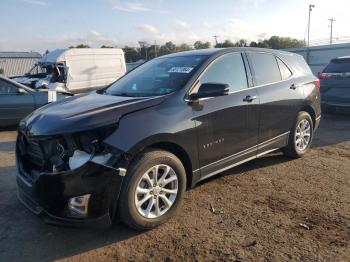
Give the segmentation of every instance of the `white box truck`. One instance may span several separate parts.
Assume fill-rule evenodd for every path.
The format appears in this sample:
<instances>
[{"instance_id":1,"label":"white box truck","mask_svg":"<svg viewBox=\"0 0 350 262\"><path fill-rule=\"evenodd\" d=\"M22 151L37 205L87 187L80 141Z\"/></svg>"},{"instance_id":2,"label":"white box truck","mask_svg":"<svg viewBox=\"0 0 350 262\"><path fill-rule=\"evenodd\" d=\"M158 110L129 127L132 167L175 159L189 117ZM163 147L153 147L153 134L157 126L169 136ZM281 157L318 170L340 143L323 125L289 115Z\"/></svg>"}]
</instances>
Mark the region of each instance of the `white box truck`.
<instances>
[{"instance_id":1,"label":"white box truck","mask_svg":"<svg viewBox=\"0 0 350 262\"><path fill-rule=\"evenodd\" d=\"M74 48L70 49L61 49L50 52L43 56L33 68L26 75L11 78L18 82L37 89L46 88L63 92L67 92L75 94L100 89L110 84L122 76L126 73L126 67L123 49L111 48Z\"/></svg>"}]
</instances>

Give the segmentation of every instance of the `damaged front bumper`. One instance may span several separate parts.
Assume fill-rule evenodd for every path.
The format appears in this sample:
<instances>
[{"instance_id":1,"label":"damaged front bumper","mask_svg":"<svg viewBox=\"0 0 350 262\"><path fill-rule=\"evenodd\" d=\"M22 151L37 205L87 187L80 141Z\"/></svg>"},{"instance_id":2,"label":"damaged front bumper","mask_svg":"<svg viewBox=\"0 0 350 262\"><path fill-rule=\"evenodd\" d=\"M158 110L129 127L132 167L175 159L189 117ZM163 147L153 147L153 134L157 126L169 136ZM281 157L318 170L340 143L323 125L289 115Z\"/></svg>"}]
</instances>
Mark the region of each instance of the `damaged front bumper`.
<instances>
[{"instance_id":1,"label":"damaged front bumper","mask_svg":"<svg viewBox=\"0 0 350 262\"><path fill-rule=\"evenodd\" d=\"M18 193L18 197L21 202L34 213L44 218L45 222L52 224L70 226L82 226L86 225L93 226L107 226L111 225L117 206L116 205L124 176L126 171L124 168L115 168L98 163L90 161L75 169L62 172L47 173L43 172L27 172L23 167L20 157L17 156L17 164L18 170L17 175ZM88 195L85 202L79 203L86 206L86 214L76 212L69 206L72 202L72 199L79 199L79 197Z\"/></svg>"}]
</instances>

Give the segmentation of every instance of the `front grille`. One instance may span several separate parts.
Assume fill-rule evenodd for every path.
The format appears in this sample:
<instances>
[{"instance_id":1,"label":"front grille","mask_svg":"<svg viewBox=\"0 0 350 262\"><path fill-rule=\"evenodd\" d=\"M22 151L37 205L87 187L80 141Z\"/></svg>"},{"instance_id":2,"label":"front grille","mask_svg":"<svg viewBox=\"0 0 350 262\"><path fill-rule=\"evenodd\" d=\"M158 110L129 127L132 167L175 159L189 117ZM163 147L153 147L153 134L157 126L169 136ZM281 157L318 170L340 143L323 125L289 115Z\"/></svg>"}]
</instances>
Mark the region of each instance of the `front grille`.
<instances>
[{"instance_id":1,"label":"front grille","mask_svg":"<svg viewBox=\"0 0 350 262\"><path fill-rule=\"evenodd\" d=\"M42 150L40 146L39 142L35 141L31 141L29 140L27 148L27 153L31 163L36 166L40 168L40 169L43 168L43 167L45 163L45 158Z\"/></svg>"},{"instance_id":2,"label":"front grille","mask_svg":"<svg viewBox=\"0 0 350 262\"><path fill-rule=\"evenodd\" d=\"M23 133L19 133L18 136L18 149L17 147L19 159L21 162L26 172L31 172L31 170L36 170L41 171L44 169L45 163L45 155L39 141L29 138Z\"/></svg>"}]
</instances>

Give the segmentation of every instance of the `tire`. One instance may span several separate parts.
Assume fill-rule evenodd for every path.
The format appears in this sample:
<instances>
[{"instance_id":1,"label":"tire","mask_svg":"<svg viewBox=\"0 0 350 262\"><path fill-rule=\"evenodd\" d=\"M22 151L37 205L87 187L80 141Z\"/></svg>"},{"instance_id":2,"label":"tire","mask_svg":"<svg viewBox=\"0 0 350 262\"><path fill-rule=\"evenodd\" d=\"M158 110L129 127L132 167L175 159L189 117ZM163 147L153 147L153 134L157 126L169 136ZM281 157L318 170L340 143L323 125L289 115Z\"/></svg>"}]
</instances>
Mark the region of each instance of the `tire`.
<instances>
[{"instance_id":1,"label":"tire","mask_svg":"<svg viewBox=\"0 0 350 262\"><path fill-rule=\"evenodd\" d=\"M124 180L119 201L119 214L123 222L129 226L137 230L147 230L158 226L169 220L180 207L186 188L186 173L183 164L175 155L168 152L154 149L145 152L134 160L131 164ZM153 175L157 171L157 186L154 187L155 183ZM164 201L166 197L169 201ZM145 199L149 199L142 204ZM170 194L164 192L173 192ZM140 191L143 193L135 193ZM162 186L162 180L164 183Z\"/></svg>"},{"instance_id":2,"label":"tire","mask_svg":"<svg viewBox=\"0 0 350 262\"><path fill-rule=\"evenodd\" d=\"M285 148L282 149L283 153L288 156L294 158L299 158L306 154L312 143L314 127L313 126L313 122L311 117L310 114L304 111L299 112L299 113L294 125L289 135L288 144ZM299 125L303 125L306 120L309 126L309 138L306 144L304 139L302 143L305 146L301 146L300 141L298 144L297 138L301 136L298 136L298 130ZM306 139L308 133L304 130L306 132L302 132L305 136Z\"/></svg>"}]
</instances>

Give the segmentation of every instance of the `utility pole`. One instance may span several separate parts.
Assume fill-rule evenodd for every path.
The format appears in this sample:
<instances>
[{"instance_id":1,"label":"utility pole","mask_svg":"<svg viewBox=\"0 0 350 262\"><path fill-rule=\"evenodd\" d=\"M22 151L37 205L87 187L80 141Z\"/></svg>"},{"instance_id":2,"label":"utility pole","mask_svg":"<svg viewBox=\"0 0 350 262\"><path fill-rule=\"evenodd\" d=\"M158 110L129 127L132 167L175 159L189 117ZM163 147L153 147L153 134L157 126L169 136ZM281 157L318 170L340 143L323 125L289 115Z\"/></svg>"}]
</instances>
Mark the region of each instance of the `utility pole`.
<instances>
[{"instance_id":1,"label":"utility pole","mask_svg":"<svg viewBox=\"0 0 350 262\"><path fill-rule=\"evenodd\" d=\"M311 16L311 12L315 6L315 5L310 4L309 7L308 23L308 48L310 44L310 24Z\"/></svg>"},{"instance_id":2,"label":"utility pole","mask_svg":"<svg viewBox=\"0 0 350 262\"><path fill-rule=\"evenodd\" d=\"M219 36L218 35L214 35L213 37L215 40L216 45L214 46L218 47L218 38Z\"/></svg>"},{"instance_id":3,"label":"utility pole","mask_svg":"<svg viewBox=\"0 0 350 262\"><path fill-rule=\"evenodd\" d=\"M145 59L147 62L148 58L147 49L148 45L146 41L139 41L139 44L142 50L143 47L145 50Z\"/></svg>"},{"instance_id":4,"label":"utility pole","mask_svg":"<svg viewBox=\"0 0 350 262\"><path fill-rule=\"evenodd\" d=\"M331 21L330 22L330 27L329 25L330 29L330 45L332 45L333 39L333 22L335 22L335 20L333 17L327 20Z\"/></svg>"},{"instance_id":5,"label":"utility pole","mask_svg":"<svg viewBox=\"0 0 350 262\"><path fill-rule=\"evenodd\" d=\"M157 44L155 39L154 49L155 55L155 57L157 57Z\"/></svg>"},{"instance_id":6,"label":"utility pole","mask_svg":"<svg viewBox=\"0 0 350 262\"><path fill-rule=\"evenodd\" d=\"M310 49L309 51L310 43L310 26L311 22L310 24L311 18L311 12L315 6L316 5L311 4L309 5L308 20L308 34L307 49L307 63L309 63L309 55Z\"/></svg>"}]
</instances>

